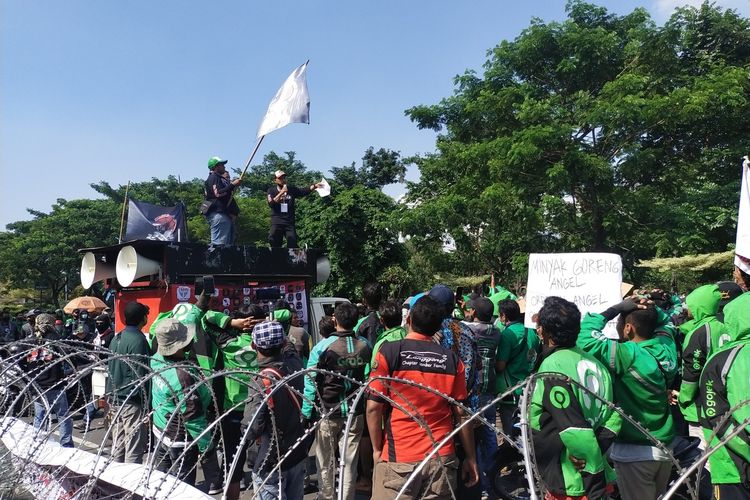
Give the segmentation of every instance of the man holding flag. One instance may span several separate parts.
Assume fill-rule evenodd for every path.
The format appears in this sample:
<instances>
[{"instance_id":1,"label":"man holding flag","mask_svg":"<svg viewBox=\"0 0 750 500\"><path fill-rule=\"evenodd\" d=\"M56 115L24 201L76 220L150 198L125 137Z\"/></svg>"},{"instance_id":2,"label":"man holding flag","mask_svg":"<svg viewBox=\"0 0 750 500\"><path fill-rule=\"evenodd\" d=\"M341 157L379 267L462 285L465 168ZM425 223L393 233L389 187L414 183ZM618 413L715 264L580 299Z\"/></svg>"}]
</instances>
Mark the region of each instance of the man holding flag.
<instances>
[{"instance_id":1,"label":"man holding flag","mask_svg":"<svg viewBox=\"0 0 750 500\"><path fill-rule=\"evenodd\" d=\"M233 221L228 210L234 190L240 183L242 179L237 179L230 181L224 177L226 161L218 157L211 157L208 162L208 167L211 172L204 184L204 192L205 200L201 207L201 211L205 216L210 226L211 245L233 245L235 237Z\"/></svg>"},{"instance_id":2,"label":"man holding flag","mask_svg":"<svg viewBox=\"0 0 750 500\"><path fill-rule=\"evenodd\" d=\"M226 161L216 157L210 158L208 166L212 173L206 183L206 200L201 206L201 211L208 219L211 230L211 243L215 245L225 245L232 244L235 237L231 218L226 209L232 198L232 192L240 184L265 136L292 123L309 123L309 113L310 101L307 88L306 73L308 61L294 70L275 94L258 129L256 143L239 178L231 182L223 177ZM305 196L323 184L312 185L309 189L287 187L285 172L277 171L275 177L277 186L268 190L268 201L272 209L272 226L269 238L272 247L279 247L285 232L289 248L296 247L296 233L294 229L294 198Z\"/></svg>"}]
</instances>

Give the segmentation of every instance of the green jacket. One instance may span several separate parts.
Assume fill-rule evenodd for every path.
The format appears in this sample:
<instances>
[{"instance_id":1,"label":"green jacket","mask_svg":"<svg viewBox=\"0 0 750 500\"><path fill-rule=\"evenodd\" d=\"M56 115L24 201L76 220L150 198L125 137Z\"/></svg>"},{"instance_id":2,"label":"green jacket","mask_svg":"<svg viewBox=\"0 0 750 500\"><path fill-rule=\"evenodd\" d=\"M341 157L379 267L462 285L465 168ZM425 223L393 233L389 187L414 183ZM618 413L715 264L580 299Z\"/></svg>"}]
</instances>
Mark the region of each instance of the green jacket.
<instances>
[{"instance_id":1,"label":"green jacket","mask_svg":"<svg viewBox=\"0 0 750 500\"><path fill-rule=\"evenodd\" d=\"M665 333L643 342L619 342L606 337L602 332L608 320L604 315L588 313L583 319L577 345L583 350L591 354L608 368L614 380L614 400L624 411L647 429L651 434L665 445L669 445L674 436L674 427L668 401L668 388L676 375L677 363L676 347L671 337ZM616 441L633 444L654 445L651 441L626 420L623 420L622 429Z\"/></svg>"},{"instance_id":2,"label":"green jacket","mask_svg":"<svg viewBox=\"0 0 750 500\"><path fill-rule=\"evenodd\" d=\"M379 332L375 343L373 349L371 360L371 367L375 360L376 355L380 348L383 343L388 342L398 341L403 339L406 335L406 331L402 326L398 326L381 332Z\"/></svg>"},{"instance_id":3,"label":"green jacket","mask_svg":"<svg viewBox=\"0 0 750 500\"><path fill-rule=\"evenodd\" d=\"M139 381L145 377L148 372L150 350L146 337L137 327L127 326L115 335L110 345L110 349L113 354L128 355L130 362L112 357L108 362L107 392L112 394L120 402L142 405L148 401L148 384L137 387Z\"/></svg>"},{"instance_id":4,"label":"green jacket","mask_svg":"<svg viewBox=\"0 0 750 500\"><path fill-rule=\"evenodd\" d=\"M734 340L721 348L709 358L700 377L698 401L700 422L711 447L718 446L720 440L743 422L750 419L750 405L734 407L748 399L748 382L750 378L750 291L734 299L724 309L726 326L730 335ZM750 484L750 430L746 426L739 434L709 457L712 482L716 484Z\"/></svg>"},{"instance_id":5,"label":"green jacket","mask_svg":"<svg viewBox=\"0 0 750 500\"><path fill-rule=\"evenodd\" d=\"M190 368L184 366L174 367L175 363L156 353L151 360L151 367L154 372L152 394L153 422L157 436L167 446L184 446L189 442L197 440L198 449L203 452L208 449L212 439L211 432L203 432L208 428L207 410L211 402L211 392L202 378L198 367Z\"/></svg>"},{"instance_id":6,"label":"green jacket","mask_svg":"<svg viewBox=\"0 0 750 500\"><path fill-rule=\"evenodd\" d=\"M156 352L155 338L153 334L156 325L164 318L175 318L185 325L193 335L192 353L201 368L208 377L218 362L219 350L213 338L218 334L217 330L225 330L231 322L231 318L223 313L211 310L203 311L193 304L185 303L178 303L173 310L159 314L150 329L151 336L149 340L152 348L152 352Z\"/></svg>"},{"instance_id":7,"label":"green jacket","mask_svg":"<svg viewBox=\"0 0 750 500\"><path fill-rule=\"evenodd\" d=\"M697 424L698 420L696 401L699 378L708 357L727 341L725 327L715 316L718 310L721 294L716 284L698 287L686 297L686 304L693 317L690 328L685 332L682 348L682 378L678 400L683 415L688 422Z\"/></svg>"},{"instance_id":8,"label":"green jacket","mask_svg":"<svg viewBox=\"0 0 750 500\"><path fill-rule=\"evenodd\" d=\"M220 340L220 350L222 354L224 370L237 371L237 373L228 374L224 376L225 387L224 404L224 409L231 411L243 411L245 402L248 398L248 387L252 377L251 373L257 373L259 369L256 352L252 347L252 335L248 332L243 332L236 336L222 336ZM238 373L243 371L248 373Z\"/></svg>"},{"instance_id":9,"label":"green jacket","mask_svg":"<svg viewBox=\"0 0 750 500\"><path fill-rule=\"evenodd\" d=\"M552 492L574 497L586 495L591 499L604 498L607 485L614 482L615 474L605 457L606 452L620 429L622 421L618 413L591 394L596 395L609 402L613 402L613 389L611 376L604 365L577 347L569 348L556 348L544 358L538 370L538 374L560 374L586 387L590 393L565 379L541 376L537 381L532 398L530 410L530 422L533 433L534 453L542 476ZM580 473L570 460L570 456L585 460L585 468Z\"/></svg>"}]
</instances>

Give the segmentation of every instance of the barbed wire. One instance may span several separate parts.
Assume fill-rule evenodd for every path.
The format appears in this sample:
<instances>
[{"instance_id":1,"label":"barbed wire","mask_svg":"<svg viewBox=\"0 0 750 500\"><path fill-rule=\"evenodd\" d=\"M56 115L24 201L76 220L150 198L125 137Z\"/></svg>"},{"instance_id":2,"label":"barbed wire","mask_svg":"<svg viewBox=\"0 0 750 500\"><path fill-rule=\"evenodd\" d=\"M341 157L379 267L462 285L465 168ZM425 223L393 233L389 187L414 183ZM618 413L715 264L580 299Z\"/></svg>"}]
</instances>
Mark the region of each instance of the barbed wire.
<instances>
[{"instance_id":1,"label":"barbed wire","mask_svg":"<svg viewBox=\"0 0 750 500\"><path fill-rule=\"evenodd\" d=\"M549 489L536 463L530 417L535 384L549 380L570 384L622 418L671 461L677 476L663 498L672 498L686 485L686 496L698 500L701 475L709 457L750 425L750 419L738 423L690 464L683 465L668 444L662 442L635 419L611 401L565 375L552 373L534 374L473 410L464 404L430 386L399 377L373 377L363 382L341 373L315 368L302 369L278 379L253 370L227 369L208 372L190 361L169 362L154 368L148 356L114 354L106 349L92 350L92 345L75 341L22 341L2 346L0 364L0 454L0 498L17 497L26 493L42 498L49 491L64 491L71 498L209 498L178 479L214 467L225 480L221 498L227 498L231 480L244 467L239 451L252 446L250 431L260 414L281 391L289 391L311 407L316 417L290 447L282 449L279 424L273 412L269 412L272 447L264 458L259 488L272 480L283 486L280 472L285 462L338 411L336 407L325 408L317 388L312 399L299 389L301 381L329 377L353 387L346 401L351 411L337 418L343 419L343 435L339 441L337 475L339 484L343 484L347 467L357 467L343 460L355 418L364 418L362 407L367 397L374 397L404 414L423 430L432 448L414 468L396 495L401 498L430 461L436 459L444 465L441 453L466 428L486 427L523 458L529 498L535 499ZM165 433L152 433L153 417L168 401L181 404L208 391L210 406L204 409L207 424L172 456ZM408 387L420 389L465 412L467 417L460 420L446 436L435 436L419 409L404 391ZM135 439L135 433L121 435L125 406L119 402L143 398L144 406L134 426L146 434L143 464L123 465L115 460L114 448L123 445L122 439ZM109 402L102 433L95 433L92 422L84 426L77 447L68 453L56 443L55 434L71 432L72 416L84 411L84 422L89 406L100 399ZM520 440L485 418L484 412L520 392ZM120 362L142 376L130 384L92 394L93 377L101 378L112 362ZM255 411L245 411L236 449L223 427L231 415L253 402ZM41 371L24 371L25 360L42 347L53 354ZM171 388L166 371L173 370L192 372L195 382L176 391ZM242 401L224 401L224 379L242 385L248 394ZM179 410L168 414L163 430L174 428L188 435ZM155 383L169 388L167 400L154 406L148 394ZM60 368L65 376L48 388L43 387L46 371ZM720 421L720 427L750 399L734 406ZM167 448L170 464L157 463L161 448ZM338 499L344 499L343 487L338 489ZM201 452L199 442L211 443ZM250 496L255 499L259 494L257 487ZM458 498L458 492L451 490L452 498ZM712 434L707 443L713 443L716 437ZM435 473L446 474L444 466Z\"/></svg>"}]
</instances>

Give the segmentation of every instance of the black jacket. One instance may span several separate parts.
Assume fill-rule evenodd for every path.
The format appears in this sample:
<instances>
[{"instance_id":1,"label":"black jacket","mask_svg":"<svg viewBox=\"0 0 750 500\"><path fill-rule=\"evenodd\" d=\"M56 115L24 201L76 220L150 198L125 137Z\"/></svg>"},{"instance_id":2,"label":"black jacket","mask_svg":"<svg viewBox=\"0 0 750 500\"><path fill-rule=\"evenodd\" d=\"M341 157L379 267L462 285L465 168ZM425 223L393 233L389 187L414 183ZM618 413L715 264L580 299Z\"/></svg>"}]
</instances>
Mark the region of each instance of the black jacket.
<instances>
[{"instance_id":1,"label":"black jacket","mask_svg":"<svg viewBox=\"0 0 750 500\"><path fill-rule=\"evenodd\" d=\"M215 200L209 212L229 213L228 208L232 199L232 193L234 189L234 185L229 180L212 171L204 183L204 195L206 200ZM240 212L237 208L235 215Z\"/></svg>"},{"instance_id":2,"label":"black jacket","mask_svg":"<svg viewBox=\"0 0 750 500\"><path fill-rule=\"evenodd\" d=\"M61 338L56 332L47 334L44 338L36 340L30 340L23 346L27 351L26 357L21 360L20 366L30 380L34 380L42 390L55 389L62 389L64 379L68 370L72 371L72 367L68 361L61 360L65 355L60 342Z\"/></svg>"}]
</instances>

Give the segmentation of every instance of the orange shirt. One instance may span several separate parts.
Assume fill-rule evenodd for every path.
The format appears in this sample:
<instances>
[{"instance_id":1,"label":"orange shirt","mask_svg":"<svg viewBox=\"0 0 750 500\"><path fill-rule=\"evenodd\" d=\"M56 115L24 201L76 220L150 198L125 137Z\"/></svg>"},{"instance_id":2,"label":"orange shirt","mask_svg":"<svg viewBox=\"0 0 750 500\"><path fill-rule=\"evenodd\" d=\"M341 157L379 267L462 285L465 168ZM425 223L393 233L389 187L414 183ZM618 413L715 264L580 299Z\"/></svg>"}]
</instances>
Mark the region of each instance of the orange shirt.
<instances>
[{"instance_id":1,"label":"orange shirt","mask_svg":"<svg viewBox=\"0 0 750 500\"><path fill-rule=\"evenodd\" d=\"M439 395L420 387L401 382L382 380L373 380L370 385L369 399L388 405L385 420L382 459L391 462L419 462L448 434L454 429L452 404ZM434 342L431 337L412 332L400 341L383 343L372 366L370 377L393 377L407 380L429 387L458 401L466 400L467 394L463 364L456 354ZM441 457L456 453L452 439L439 450ZM429 434L424 426L429 427ZM393 399L392 404L387 398Z\"/></svg>"}]
</instances>

